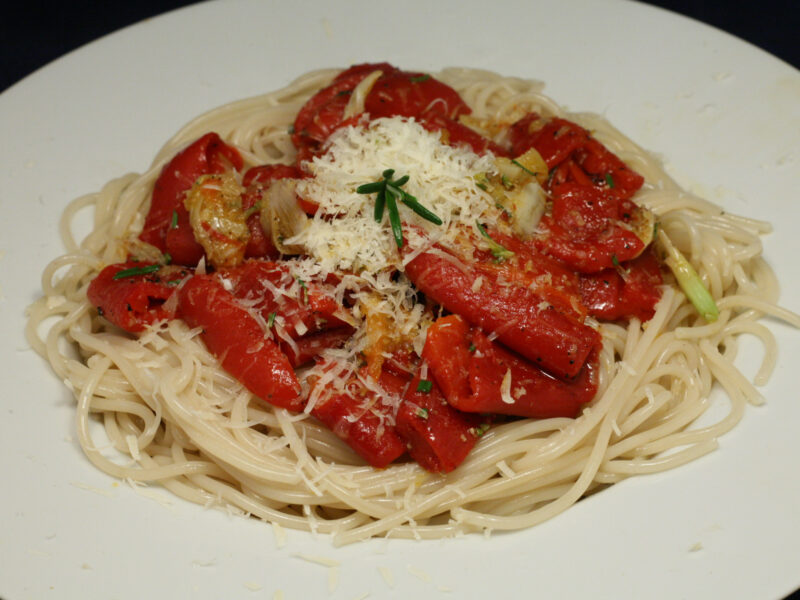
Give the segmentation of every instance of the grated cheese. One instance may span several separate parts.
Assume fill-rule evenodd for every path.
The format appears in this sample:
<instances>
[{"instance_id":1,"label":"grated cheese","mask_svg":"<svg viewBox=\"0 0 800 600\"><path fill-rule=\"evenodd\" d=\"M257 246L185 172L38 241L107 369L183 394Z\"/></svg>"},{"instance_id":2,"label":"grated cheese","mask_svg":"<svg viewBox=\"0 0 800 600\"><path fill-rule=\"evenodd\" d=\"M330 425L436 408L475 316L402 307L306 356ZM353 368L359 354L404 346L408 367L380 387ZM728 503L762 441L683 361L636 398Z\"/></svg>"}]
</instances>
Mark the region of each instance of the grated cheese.
<instances>
[{"instance_id":1,"label":"grated cheese","mask_svg":"<svg viewBox=\"0 0 800 600\"><path fill-rule=\"evenodd\" d=\"M304 245L327 272L367 270L374 273L392 265L400 266L400 257L389 230L387 214L380 224L373 219L374 198L372 194L356 194L358 185L378 180L385 169L394 169L396 178L407 175L411 178L403 188L444 220L442 226L436 226L401 206L402 221L421 230L424 236L406 228L406 240L412 248L430 244L426 237L454 243L461 225L470 228L477 219L497 217L498 210L485 192L476 186L472 176L480 172L493 172L495 168L490 156L481 157L466 149L450 147L440 142L440 134L429 132L412 119L395 117L374 120L366 124L344 128L333 134L328 143L328 151L307 165L315 178L300 180L297 189L299 196L318 203L319 209L309 227L286 243Z\"/></svg>"},{"instance_id":2,"label":"grated cheese","mask_svg":"<svg viewBox=\"0 0 800 600\"><path fill-rule=\"evenodd\" d=\"M338 282L332 295L339 302L347 298L353 307L349 320L356 330L344 347L323 351L321 359L305 376L316 381L306 406L306 413L332 393L341 392L345 383L356 371L370 339L364 307L368 307L369 313L385 315L393 325L392 337L421 351L427 329L435 316L417 301L417 292L403 273L403 266L421 252L433 252L465 269L462 260L468 260L474 247L463 241L471 235L476 221L497 223L501 212L490 195L476 185L474 176L479 173L494 173L496 169L492 155L479 156L467 148L442 144L440 133L429 132L413 119L397 117L379 119L340 129L328 139L326 152L306 165L314 177L298 180L296 190L299 196L318 205L317 213L300 232L284 241L286 245L304 247L306 257L289 260L289 272L296 281L322 281L334 273ZM442 226L429 222L399 202L399 209L404 231L404 249L399 251L391 232L387 210L380 224L374 220L375 194L358 194L356 190L360 185L380 180L385 169L395 169L394 179L409 176L402 188L442 219ZM275 326L275 335L284 340L284 323ZM362 381L366 388L371 388L370 382Z\"/></svg>"},{"instance_id":3,"label":"grated cheese","mask_svg":"<svg viewBox=\"0 0 800 600\"><path fill-rule=\"evenodd\" d=\"M501 397L502 401L507 404L514 404L515 400L511 393L512 377L510 369L507 369L505 374L501 383L500 389Z\"/></svg>"}]
</instances>

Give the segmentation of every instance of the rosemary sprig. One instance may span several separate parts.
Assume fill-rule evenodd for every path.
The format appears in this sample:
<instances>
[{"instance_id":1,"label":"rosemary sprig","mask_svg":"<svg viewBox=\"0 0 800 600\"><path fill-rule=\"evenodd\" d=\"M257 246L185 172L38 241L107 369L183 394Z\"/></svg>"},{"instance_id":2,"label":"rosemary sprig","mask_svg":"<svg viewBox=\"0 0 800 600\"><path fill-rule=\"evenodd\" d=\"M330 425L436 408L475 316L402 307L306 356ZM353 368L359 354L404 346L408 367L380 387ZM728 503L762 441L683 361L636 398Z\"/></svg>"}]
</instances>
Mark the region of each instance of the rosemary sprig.
<instances>
[{"instance_id":1,"label":"rosemary sprig","mask_svg":"<svg viewBox=\"0 0 800 600\"><path fill-rule=\"evenodd\" d=\"M434 213L422 205L417 198L403 190L402 186L410 180L409 175L405 175L395 180L392 179L395 173L395 169L387 169L383 171L381 180L364 184L355 189L358 194L368 194L377 193L376 197L373 215L376 222L380 223L383 219L384 210L388 210L392 234L399 249L403 246L402 222L399 213L398 202L404 204L421 217L437 225L441 225L443 221Z\"/></svg>"},{"instance_id":2,"label":"rosemary sprig","mask_svg":"<svg viewBox=\"0 0 800 600\"><path fill-rule=\"evenodd\" d=\"M112 278L113 280L117 280L130 277L149 274L158 271L162 265L158 264L149 265L138 267L133 267L118 271Z\"/></svg>"}]
</instances>

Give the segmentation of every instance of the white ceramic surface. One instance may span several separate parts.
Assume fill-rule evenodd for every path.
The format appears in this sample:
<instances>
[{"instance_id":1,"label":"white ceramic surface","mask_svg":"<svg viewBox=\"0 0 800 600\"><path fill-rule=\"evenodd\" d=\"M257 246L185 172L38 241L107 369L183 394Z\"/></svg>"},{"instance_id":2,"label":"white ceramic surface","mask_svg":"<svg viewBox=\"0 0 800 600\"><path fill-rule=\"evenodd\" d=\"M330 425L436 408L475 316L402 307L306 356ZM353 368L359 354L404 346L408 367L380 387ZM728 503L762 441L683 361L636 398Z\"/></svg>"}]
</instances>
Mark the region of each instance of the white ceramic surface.
<instances>
[{"instance_id":1,"label":"white ceramic surface","mask_svg":"<svg viewBox=\"0 0 800 600\"><path fill-rule=\"evenodd\" d=\"M549 94L572 109L599 111L645 147L661 154L679 181L738 213L772 220L776 231L765 239L765 254L782 279L786 307L800 309L797 258L800 254L800 72L726 34L651 7L619 0L442 1L264 2L254 1L204 3L145 22L84 47L35 73L0 96L0 399L0 596L5 600L33 598L275 598L280 590L287 599L328 597L343 598L406 598L411 597L776 598L800 586L800 404L796 382L800 333L774 323L782 353L763 408L749 408L741 425L721 440L719 451L675 471L626 481L585 501L540 527L512 534L418 543L380 540L338 549L325 538L289 531L287 545L278 549L270 526L183 503L154 486L143 495L95 470L84 457L73 434L73 403L67 390L23 340L24 309L37 295L42 267L62 251L55 224L66 202L127 171L145 169L161 144L189 118L227 101L276 89L308 69L384 59L404 67L433 71L452 64L479 67L546 81ZM339 561L338 582L332 585L330 569L297 556L310 555ZM742 357L745 371L752 373L748 352Z\"/></svg>"}]
</instances>

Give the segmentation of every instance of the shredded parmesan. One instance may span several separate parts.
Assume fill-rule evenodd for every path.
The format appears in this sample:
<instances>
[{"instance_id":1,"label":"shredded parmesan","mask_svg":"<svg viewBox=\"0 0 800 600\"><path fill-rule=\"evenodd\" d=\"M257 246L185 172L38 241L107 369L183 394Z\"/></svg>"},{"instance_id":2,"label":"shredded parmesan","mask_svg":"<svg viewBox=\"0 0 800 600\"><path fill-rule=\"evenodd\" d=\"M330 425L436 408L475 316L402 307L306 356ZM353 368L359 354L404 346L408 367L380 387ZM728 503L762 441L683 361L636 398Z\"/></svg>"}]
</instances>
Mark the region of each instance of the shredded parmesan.
<instances>
[{"instance_id":1,"label":"shredded parmesan","mask_svg":"<svg viewBox=\"0 0 800 600\"><path fill-rule=\"evenodd\" d=\"M504 403L509 404L514 404L515 400L511 393L512 377L510 369L507 369L502 381L500 387L501 398Z\"/></svg>"}]
</instances>

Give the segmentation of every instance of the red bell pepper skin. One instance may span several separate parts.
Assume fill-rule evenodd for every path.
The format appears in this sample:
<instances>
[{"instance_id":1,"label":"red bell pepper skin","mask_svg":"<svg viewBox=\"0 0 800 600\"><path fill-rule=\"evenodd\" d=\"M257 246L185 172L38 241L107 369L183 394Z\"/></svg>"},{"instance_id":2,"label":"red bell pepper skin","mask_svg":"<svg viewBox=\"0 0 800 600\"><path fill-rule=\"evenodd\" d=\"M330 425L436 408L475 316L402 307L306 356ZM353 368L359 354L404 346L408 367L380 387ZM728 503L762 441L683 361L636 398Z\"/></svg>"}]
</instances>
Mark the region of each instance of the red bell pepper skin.
<instances>
[{"instance_id":1,"label":"red bell pepper skin","mask_svg":"<svg viewBox=\"0 0 800 600\"><path fill-rule=\"evenodd\" d=\"M310 98L298 113L293 126L292 140L298 151L297 164L312 157L320 152L323 143L333 132L341 126L344 120L344 111L349 101L351 92L371 71L363 71L354 71L346 76L342 76Z\"/></svg>"},{"instance_id":2,"label":"red bell pepper skin","mask_svg":"<svg viewBox=\"0 0 800 600\"><path fill-rule=\"evenodd\" d=\"M359 75L363 77L377 70L381 70L385 74L389 74L398 70L397 68L386 62L382 62L380 63L362 63L353 65L339 73L333 81L336 82L348 79L352 76Z\"/></svg>"},{"instance_id":3,"label":"red bell pepper skin","mask_svg":"<svg viewBox=\"0 0 800 600\"><path fill-rule=\"evenodd\" d=\"M558 377L574 377L580 370L591 350L600 341L599 333L576 318L575 314L563 310L547 301L547 297L537 290L518 281L505 281L500 285L491 267L469 264L463 269L437 254L426 252L416 257L406 265L405 273L418 289L451 312L463 316L466 321L488 332L494 332L504 344ZM479 287L474 285L481 275L484 281Z\"/></svg>"},{"instance_id":4,"label":"red bell pepper skin","mask_svg":"<svg viewBox=\"0 0 800 600\"><path fill-rule=\"evenodd\" d=\"M439 389L447 400L469 397L472 393L469 380L467 376L473 358L469 343L470 331L470 325L458 315L450 315L437 319L428 329L422 353L422 358L429 366Z\"/></svg>"},{"instance_id":5,"label":"red bell pepper skin","mask_svg":"<svg viewBox=\"0 0 800 600\"><path fill-rule=\"evenodd\" d=\"M567 382L556 379L529 362L492 341L477 328L471 328L456 314L438 320L428 330L423 355L435 380L441 388L448 403L458 410L469 413L490 413L533 418L567 417L572 419L579 414L581 407L593 398L597 390L597 348L593 349L585 365L575 378ZM510 375L510 385L505 400L502 391L503 380ZM465 356L468 357L468 365L464 365Z\"/></svg>"},{"instance_id":6,"label":"red bell pepper skin","mask_svg":"<svg viewBox=\"0 0 800 600\"><path fill-rule=\"evenodd\" d=\"M175 292L180 281L191 274L190 270L178 267L164 266L154 272L115 279L118 273L131 269L138 269L156 266L152 263L130 261L125 263L114 264L104 268L90 284L87 293L88 300L97 308L99 313L109 321L128 332L135 333L140 332L153 323L174 318L174 310L170 310L166 302Z\"/></svg>"},{"instance_id":7,"label":"red bell pepper skin","mask_svg":"<svg viewBox=\"0 0 800 600\"><path fill-rule=\"evenodd\" d=\"M321 151L324 141L336 130L347 125L354 125L361 120L362 115L357 115L344 120L344 112L354 88L368 75L377 69L383 72L365 98L364 112L372 119L400 116L416 119L430 131L441 131L443 142L453 145L467 145L477 153L484 153L489 150L499 155L507 155L506 150L459 122L458 116L472 112L455 90L442 82L424 73L402 71L386 63L369 63L354 66L340 73L329 86L320 91L307 102L299 112L294 124L293 142L298 149L297 165L308 160Z\"/></svg>"},{"instance_id":8,"label":"red bell pepper skin","mask_svg":"<svg viewBox=\"0 0 800 600\"><path fill-rule=\"evenodd\" d=\"M360 456L372 466L376 468L384 468L405 453L406 447L392 423L394 410L392 402L385 402L372 391L368 389L354 376L348 383L346 392L335 392L314 406L311 413L351 447ZM382 388L391 396L395 398L401 397L409 379L383 372L379 381Z\"/></svg>"},{"instance_id":9,"label":"red bell pepper skin","mask_svg":"<svg viewBox=\"0 0 800 600\"><path fill-rule=\"evenodd\" d=\"M264 193L273 181L286 178L299 178L303 176L302 172L293 165L274 164L252 167L245 172L242 182L245 192L242 196L242 206L245 211L252 209L262 200ZM250 234L245 253L245 258L264 258L277 259L280 255L270 238L266 236L261 226L260 211L254 210L253 214L248 217L247 224Z\"/></svg>"},{"instance_id":10,"label":"red bell pepper skin","mask_svg":"<svg viewBox=\"0 0 800 600\"><path fill-rule=\"evenodd\" d=\"M294 368L310 363L319 356L324 350L343 346L353 333L352 328L343 327L316 332L294 340L296 348L281 339L279 346Z\"/></svg>"},{"instance_id":11,"label":"red bell pepper skin","mask_svg":"<svg viewBox=\"0 0 800 600\"><path fill-rule=\"evenodd\" d=\"M552 214L543 216L539 224L540 233L533 237L529 243L538 250L555 258L580 273L594 273L612 267L617 263L630 260L641 254L645 247L643 242L628 226L634 215L635 205L629 200L621 200L598 187L576 183L564 183L554 187L551 192L552 204Z\"/></svg>"},{"instance_id":12,"label":"red bell pepper skin","mask_svg":"<svg viewBox=\"0 0 800 600\"><path fill-rule=\"evenodd\" d=\"M341 307L330 294L325 293L322 285L312 282L303 282L300 286L291 275L286 263L258 260L246 260L239 266L218 271L233 295L248 305L251 309L260 313L264 320L268 322L272 313L282 318L285 323L285 328L292 338L300 338L308 332L313 332L329 328L341 327L345 325L336 315ZM290 288L296 288L290 296Z\"/></svg>"},{"instance_id":13,"label":"red bell pepper skin","mask_svg":"<svg viewBox=\"0 0 800 600\"><path fill-rule=\"evenodd\" d=\"M442 131L441 139L443 143L454 147L467 146L475 153L481 155L491 151L495 156L509 156L508 151L496 143L456 120L440 115L426 115L417 118L421 125L426 129L433 132Z\"/></svg>"},{"instance_id":14,"label":"red bell pepper skin","mask_svg":"<svg viewBox=\"0 0 800 600\"><path fill-rule=\"evenodd\" d=\"M479 436L481 418L477 415L468 414L458 411L448 403L435 382L426 380L430 387L429 391L420 390L421 372L419 370L408 387L398 410L396 421L397 432L407 445L409 455L426 470L436 473L449 473L461 464L474 446Z\"/></svg>"},{"instance_id":15,"label":"red bell pepper skin","mask_svg":"<svg viewBox=\"0 0 800 600\"><path fill-rule=\"evenodd\" d=\"M566 382L557 379L497 344L493 343L479 330L472 329L472 344L475 348L469 374L473 395L455 406L461 410L469 412L492 413L534 418L568 417L573 418L579 414L582 406L592 400L597 390L597 349L592 351L582 369L573 380ZM504 400L501 391L503 380L510 371L510 391L513 404Z\"/></svg>"},{"instance_id":16,"label":"red bell pepper skin","mask_svg":"<svg viewBox=\"0 0 800 600\"><path fill-rule=\"evenodd\" d=\"M619 269L607 269L598 273L581 276L580 285L582 301L587 307L591 315L597 318L611 321L636 317L643 321L648 321L654 314L656 305L661 296L661 286L663 282L659 262L653 251L648 251L632 261L620 264Z\"/></svg>"},{"instance_id":17,"label":"red bell pepper skin","mask_svg":"<svg viewBox=\"0 0 800 600\"><path fill-rule=\"evenodd\" d=\"M162 170L155 184L149 209L140 239L171 255L173 263L189 266L194 266L203 255L203 249L194 239L187 211L183 202L185 194L201 175L219 173L232 169L241 170L243 161L237 149L224 143L218 135L212 132L203 136L178 153ZM177 224L173 228L173 213L177 215Z\"/></svg>"},{"instance_id":18,"label":"red bell pepper skin","mask_svg":"<svg viewBox=\"0 0 800 600\"><path fill-rule=\"evenodd\" d=\"M575 123L561 118L544 119L535 113L529 113L510 127L511 153L517 157L532 147L537 149L551 171L550 183L555 184L567 182L589 183L597 187L609 190L611 194L620 199L628 199L644 184L643 177L629 168L625 163L598 141L590 136L588 131Z\"/></svg>"},{"instance_id":19,"label":"red bell pepper skin","mask_svg":"<svg viewBox=\"0 0 800 600\"><path fill-rule=\"evenodd\" d=\"M217 275L195 275L179 289L178 315L192 328L202 327L202 338L208 349L221 363L223 368L255 395L270 404L295 411L302 410L304 403L301 394L301 389L291 364L272 337L263 330L259 321L228 292Z\"/></svg>"},{"instance_id":20,"label":"red bell pepper skin","mask_svg":"<svg viewBox=\"0 0 800 600\"><path fill-rule=\"evenodd\" d=\"M428 74L396 70L390 73L384 73L375 83L365 99L365 111L373 118L400 116L430 118L439 116L454 120L463 114L470 114L471 110L454 89Z\"/></svg>"}]
</instances>

